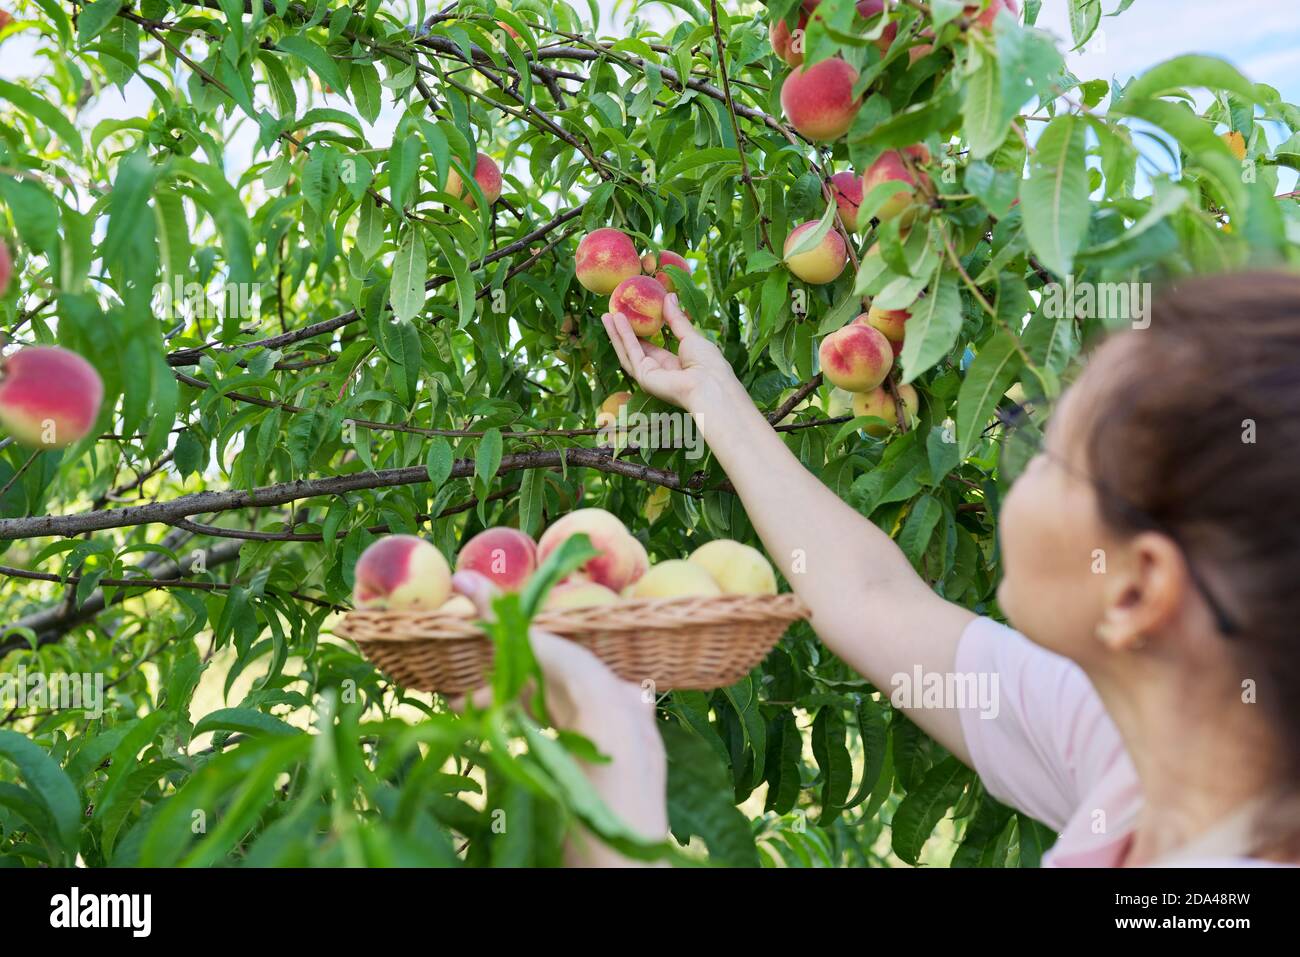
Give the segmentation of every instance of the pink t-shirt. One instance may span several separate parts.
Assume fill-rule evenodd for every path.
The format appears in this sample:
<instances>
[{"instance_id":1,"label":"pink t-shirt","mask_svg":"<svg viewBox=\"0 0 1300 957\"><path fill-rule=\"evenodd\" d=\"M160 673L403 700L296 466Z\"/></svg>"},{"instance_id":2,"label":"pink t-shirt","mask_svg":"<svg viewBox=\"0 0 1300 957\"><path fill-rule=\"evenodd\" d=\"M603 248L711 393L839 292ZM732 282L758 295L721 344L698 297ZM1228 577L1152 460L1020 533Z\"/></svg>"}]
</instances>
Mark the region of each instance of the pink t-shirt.
<instances>
[{"instance_id":1,"label":"pink t-shirt","mask_svg":"<svg viewBox=\"0 0 1300 957\"><path fill-rule=\"evenodd\" d=\"M1117 730L1085 673L1073 662L1036 645L1021 634L986 618L978 618L965 629L957 648L956 671L963 675L998 675L996 708L965 707L960 712L965 739L975 768L992 796L1059 831L1059 841L1043 856L1043 867L1117 867L1125 858L1143 800L1136 772ZM1177 865L1218 866L1260 866L1269 863L1255 859L1200 856L1177 860Z\"/></svg>"}]
</instances>

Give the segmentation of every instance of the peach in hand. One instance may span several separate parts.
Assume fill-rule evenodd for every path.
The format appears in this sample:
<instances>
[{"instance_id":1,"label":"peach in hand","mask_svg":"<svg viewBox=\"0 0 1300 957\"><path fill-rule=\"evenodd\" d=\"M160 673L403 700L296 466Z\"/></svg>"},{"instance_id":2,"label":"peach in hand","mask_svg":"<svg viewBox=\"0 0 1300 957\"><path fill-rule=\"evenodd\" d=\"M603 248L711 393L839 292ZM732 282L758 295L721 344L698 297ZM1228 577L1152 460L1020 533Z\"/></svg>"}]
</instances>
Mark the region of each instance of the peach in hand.
<instances>
[{"instance_id":1,"label":"peach in hand","mask_svg":"<svg viewBox=\"0 0 1300 957\"><path fill-rule=\"evenodd\" d=\"M537 567L537 547L532 538L522 531L507 527L493 527L480 532L462 546L456 560L456 572L472 571L484 575L503 591L515 591L521 588Z\"/></svg>"},{"instance_id":2,"label":"peach in hand","mask_svg":"<svg viewBox=\"0 0 1300 957\"><path fill-rule=\"evenodd\" d=\"M825 284L834 281L843 271L847 262L847 247L841 235L833 229L827 232L819 244L809 251L790 254L804 235L817 229L819 224L815 221L802 224L791 231L784 244L785 262L790 271L800 279L811 284Z\"/></svg>"},{"instance_id":3,"label":"peach in hand","mask_svg":"<svg viewBox=\"0 0 1300 957\"><path fill-rule=\"evenodd\" d=\"M679 559L673 559L653 565L632 589L631 597L638 599L654 599L699 596L717 596L722 594L722 590L712 576L702 565Z\"/></svg>"},{"instance_id":4,"label":"peach in hand","mask_svg":"<svg viewBox=\"0 0 1300 957\"><path fill-rule=\"evenodd\" d=\"M893 352L888 339L878 330L869 326L852 323L832 333L823 340L819 349L820 362L824 377L834 385L852 392L866 392L880 385L889 373L893 363Z\"/></svg>"},{"instance_id":5,"label":"peach in hand","mask_svg":"<svg viewBox=\"0 0 1300 957\"><path fill-rule=\"evenodd\" d=\"M500 169L492 158L483 153L477 153L474 178L484 195L490 207L501 195L503 182ZM466 188L458 171L453 167L449 172L445 192L462 199L473 209L476 205L474 194Z\"/></svg>"},{"instance_id":6,"label":"peach in hand","mask_svg":"<svg viewBox=\"0 0 1300 957\"><path fill-rule=\"evenodd\" d=\"M389 535L378 540L363 552L355 567L353 602L359 608L397 610L430 610L440 608L451 594L451 570L441 552L424 539L410 535Z\"/></svg>"},{"instance_id":7,"label":"peach in hand","mask_svg":"<svg viewBox=\"0 0 1300 957\"><path fill-rule=\"evenodd\" d=\"M581 576L618 592L636 580L644 570L641 563L644 550L619 519L608 511L598 508L583 508L567 514L551 525L538 541L538 560L540 564L566 540L577 533L585 533L598 553L577 570Z\"/></svg>"},{"instance_id":8,"label":"peach in hand","mask_svg":"<svg viewBox=\"0 0 1300 957\"><path fill-rule=\"evenodd\" d=\"M620 230L608 227L595 230L584 237L579 243L575 256L576 276L579 283L591 292L603 295L611 294L623 280L641 274L641 260L631 239Z\"/></svg>"},{"instance_id":9,"label":"peach in hand","mask_svg":"<svg viewBox=\"0 0 1300 957\"><path fill-rule=\"evenodd\" d=\"M852 409L854 417L868 416L884 420L888 425L871 423L864 426L863 431L874 437L880 438L886 436L897 426L897 410L895 401L887 389L882 386L869 391L855 394ZM903 404L906 419L910 421L917 413L919 408L919 397L914 387L909 384L897 385L898 398Z\"/></svg>"},{"instance_id":10,"label":"peach in hand","mask_svg":"<svg viewBox=\"0 0 1300 957\"><path fill-rule=\"evenodd\" d=\"M98 417L103 398L103 383L95 368L77 353L56 346L32 346L0 359L0 424L19 442L31 448L44 449L64 448L80 440L90 433Z\"/></svg>"},{"instance_id":11,"label":"peach in hand","mask_svg":"<svg viewBox=\"0 0 1300 957\"><path fill-rule=\"evenodd\" d=\"M623 314L638 337L647 338L656 334L662 327L664 320L664 301L668 291L653 277L637 275L624 280L616 287L610 297L609 312Z\"/></svg>"},{"instance_id":12,"label":"peach in hand","mask_svg":"<svg viewBox=\"0 0 1300 957\"><path fill-rule=\"evenodd\" d=\"M732 540L720 539L703 544L691 554L688 561L704 568L716 582L724 594L741 595L773 595L778 591L774 570L763 554L751 546Z\"/></svg>"},{"instance_id":13,"label":"peach in hand","mask_svg":"<svg viewBox=\"0 0 1300 957\"><path fill-rule=\"evenodd\" d=\"M832 142L844 135L850 128L862 102L861 98L853 94L859 76L858 71L843 59L831 58L807 67L796 68L785 78L780 97L783 110L791 125L807 139L817 142Z\"/></svg>"}]
</instances>

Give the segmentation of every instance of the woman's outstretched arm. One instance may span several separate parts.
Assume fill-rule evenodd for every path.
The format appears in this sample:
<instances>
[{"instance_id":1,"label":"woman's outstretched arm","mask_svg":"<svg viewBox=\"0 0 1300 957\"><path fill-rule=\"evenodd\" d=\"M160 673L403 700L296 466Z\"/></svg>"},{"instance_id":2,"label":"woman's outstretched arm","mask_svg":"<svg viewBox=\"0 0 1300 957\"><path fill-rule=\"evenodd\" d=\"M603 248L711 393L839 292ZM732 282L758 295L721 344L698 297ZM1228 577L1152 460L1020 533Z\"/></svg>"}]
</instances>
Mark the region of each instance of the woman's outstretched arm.
<instances>
[{"instance_id":1,"label":"woman's outstretched arm","mask_svg":"<svg viewBox=\"0 0 1300 957\"><path fill-rule=\"evenodd\" d=\"M730 478L770 556L813 612L813 625L819 636L844 661L887 693L895 673L911 674L918 664L926 674L953 672L958 640L974 613L935 595L888 536L839 498L802 466L750 399L717 347L699 333L670 295L666 306L669 327L681 343L677 355L637 338L622 314L606 314L603 319L623 368L650 394L678 405L691 414L710 449ZM908 716L967 764L971 763L956 710L912 710Z\"/></svg>"}]
</instances>

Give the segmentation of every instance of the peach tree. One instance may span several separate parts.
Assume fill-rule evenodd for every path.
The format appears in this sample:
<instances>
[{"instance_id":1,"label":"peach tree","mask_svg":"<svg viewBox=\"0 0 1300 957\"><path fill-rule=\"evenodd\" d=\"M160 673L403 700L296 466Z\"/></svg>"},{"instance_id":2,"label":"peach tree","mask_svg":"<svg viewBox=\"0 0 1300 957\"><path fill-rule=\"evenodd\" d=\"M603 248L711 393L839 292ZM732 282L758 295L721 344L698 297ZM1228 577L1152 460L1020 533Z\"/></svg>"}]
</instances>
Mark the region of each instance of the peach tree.
<instances>
[{"instance_id":1,"label":"peach tree","mask_svg":"<svg viewBox=\"0 0 1300 957\"><path fill-rule=\"evenodd\" d=\"M717 342L789 448L830 487L892 536L938 593L995 617L999 498L1020 464L999 423L1055 399L1087 343L1109 327L1141 322L1142 289L1172 276L1295 259L1300 226L1286 168L1300 165L1300 110L1215 57L1182 56L1133 78L1075 76L1065 54L1085 47L1104 14L1098 0L1068 0L1070 38L1035 28L1041 2L679 1L612 32L592 4L261 0L16 0L0 23L0 325L6 338L0 396L0 858L11 864L554 864L568 828L583 826L634 857L691 856L716 863L1033 865L1052 834L988 797L976 778L799 625L745 681L713 692L662 692L657 699L670 760L671 848L644 844L591 794L577 768L590 743L545 733L518 701L530 671L524 605L511 604L496 626L495 704L467 717L393 684L331 630L348 603L357 555L385 531L421 535L448 555L483 526L510 525L532 534L581 504L615 511L656 558L680 557L709 537L758 541L719 467L685 448L601 446L592 428L605 398L628 387L598 319L606 301L575 281L575 248L585 234L611 226L663 260L689 313ZM26 401L70 404L59 448L23 432ZM92 365L103 392L90 397L76 365L20 365L19 355L53 345Z\"/></svg>"}]
</instances>

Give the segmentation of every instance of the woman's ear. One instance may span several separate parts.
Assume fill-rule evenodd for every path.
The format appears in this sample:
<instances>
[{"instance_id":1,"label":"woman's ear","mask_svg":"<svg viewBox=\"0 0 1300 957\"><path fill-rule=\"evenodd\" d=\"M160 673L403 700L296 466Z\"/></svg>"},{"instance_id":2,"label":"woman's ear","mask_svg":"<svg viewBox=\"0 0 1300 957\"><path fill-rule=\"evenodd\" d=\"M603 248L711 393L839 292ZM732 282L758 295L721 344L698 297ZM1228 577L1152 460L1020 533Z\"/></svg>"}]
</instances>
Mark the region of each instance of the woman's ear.
<instances>
[{"instance_id":1,"label":"woman's ear","mask_svg":"<svg viewBox=\"0 0 1300 957\"><path fill-rule=\"evenodd\" d=\"M1192 590L1186 563L1179 547L1166 535L1143 531L1122 546L1121 551L1108 565L1104 590L1102 616L1095 629L1096 638L1109 649L1115 651L1135 651L1145 647L1148 641L1164 633L1178 618Z\"/></svg>"}]
</instances>

